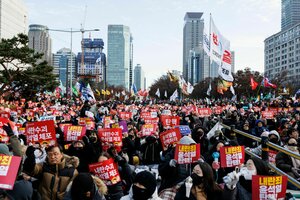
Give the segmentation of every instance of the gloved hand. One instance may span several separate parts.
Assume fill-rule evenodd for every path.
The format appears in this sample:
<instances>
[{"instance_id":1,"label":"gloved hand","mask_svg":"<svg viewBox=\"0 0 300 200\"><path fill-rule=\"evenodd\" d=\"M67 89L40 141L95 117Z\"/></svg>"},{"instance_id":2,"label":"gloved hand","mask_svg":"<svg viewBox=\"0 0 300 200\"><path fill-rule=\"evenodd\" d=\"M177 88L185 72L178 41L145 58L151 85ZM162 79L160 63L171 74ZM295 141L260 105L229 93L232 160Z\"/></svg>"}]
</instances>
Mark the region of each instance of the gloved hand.
<instances>
[{"instance_id":1,"label":"gloved hand","mask_svg":"<svg viewBox=\"0 0 300 200\"><path fill-rule=\"evenodd\" d=\"M237 171L232 171L234 172L228 173L228 175L223 178L224 182L225 182L227 187L232 190L233 189L235 188L237 183L238 183L239 179L239 177L236 172Z\"/></svg>"},{"instance_id":2,"label":"gloved hand","mask_svg":"<svg viewBox=\"0 0 300 200\"><path fill-rule=\"evenodd\" d=\"M31 146L28 146L26 152L27 159L28 158L35 158L34 151L35 151L35 147Z\"/></svg>"},{"instance_id":3,"label":"gloved hand","mask_svg":"<svg viewBox=\"0 0 300 200\"><path fill-rule=\"evenodd\" d=\"M14 135L13 131L9 123L6 125L6 123L3 127L3 131L4 129L5 131L9 137L13 135Z\"/></svg>"},{"instance_id":4,"label":"gloved hand","mask_svg":"<svg viewBox=\"0 0 300 200\"><path fill-rule=\"evenodd\" d=\"M296 168L292 167L291 171L292 171L296 178L299 178L300 177L299 170L300 169Z\"/></svg>"},{"instance_id":5,"label":"gloved hand","mask_svg":"<svg viewBox=\"0 0 300 200\"><path fill-rule=\"evenodd\" d=\"M28 146L26 151L26 155L27 157L24 162L23 167L23 171L29 174L31 174L33 171L36 163L35 159L35 155L34 154L35 148L32 146Z\"/></svg>"},{"instance_id":6,"label":"gloved hand","mask_svg":"<svg viewBox=\"0 0 300 200\"><path fill-rule=\"evenodd\" d=\"M171 159L169 163L169 166L174 167L176 167L177 161L175 159Z\"/></svg>"}]
</instances>

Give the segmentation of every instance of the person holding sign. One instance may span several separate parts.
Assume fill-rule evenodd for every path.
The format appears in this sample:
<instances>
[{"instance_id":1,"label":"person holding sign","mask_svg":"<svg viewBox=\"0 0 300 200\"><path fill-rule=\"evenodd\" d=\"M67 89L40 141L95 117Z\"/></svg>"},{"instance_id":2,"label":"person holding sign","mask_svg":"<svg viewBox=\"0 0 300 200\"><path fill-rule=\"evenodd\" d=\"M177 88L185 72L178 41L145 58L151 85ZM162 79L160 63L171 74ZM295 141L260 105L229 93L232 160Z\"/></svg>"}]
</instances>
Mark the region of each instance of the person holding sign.
<instances>
[{"instance_id":1,"label":"person holding sign","mask_svg":"<svg viewBox=\"0 0 300 200\"><path fill-rule=\"evenodd\" d=\"M264 161L256 157L251 157L251 158L247 160L246 164L247 165L240 168L236 168L236 170L232 172L230 172L227 176L223 177L224 182L225 184L223 196L224 199L239 200L237 199L250 200L252 199L252 176L255 175L270 175L268 166L267 165Z\"/></svg>"},{"instance_id":2,"label":"person holding sign","mask_svg":"<svg viewBox=\"0 0 300 200\"><path fill-rule=\"evenodd\" d=\"M176 192L175 200L196 200L201 199L206 200L222 200L222 194L223 190L215 183L213 175L213 171L211 167L208 163L204 162L198 162L193 169L191 176L189 176L181 186L177 193ZM189 179L191 179L192 185L191 187L189 184Z\"/></svg>"},{"instance_id":3,"label":"person holding sign","mask_svg":"<svg viewBox=\"0 0 300 200\"><path fill-rule=\"evenodd\" d=\"M31 176L35 177L40 179L39 192L43 198L43 200L54 200L52 199L62 200L64 196L67 187L70 182L76 177L78 173L76 169L79 163L79 159L76 157L71 157L64 155L62 151L62 147L58 146L50 146L46 149L47 157L45 162L36 164L35 157L35 149L33 146L29 146L26 151L27 158L25 159L23 167L23 171Z\"/></svg>"}]
</instances>

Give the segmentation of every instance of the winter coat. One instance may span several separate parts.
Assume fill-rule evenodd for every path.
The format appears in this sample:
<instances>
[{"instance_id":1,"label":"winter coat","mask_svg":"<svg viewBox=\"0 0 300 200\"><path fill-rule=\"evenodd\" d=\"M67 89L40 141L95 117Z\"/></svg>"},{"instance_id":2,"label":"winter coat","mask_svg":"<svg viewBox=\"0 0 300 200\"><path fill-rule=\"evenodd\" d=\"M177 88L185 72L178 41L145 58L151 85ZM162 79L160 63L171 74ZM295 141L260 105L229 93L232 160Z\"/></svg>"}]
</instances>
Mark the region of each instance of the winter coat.
<instances>
[{"instance_id":1,"label":"winter coat","mask_svg":"<svg viewBox=\"0 0 300 200\"><path fill-rule=\"evenodd\" d=\"M171 167L169 164L170 160L175 158L174 157L175 150L174 147L171 151L166 154L164 160L160 163L158 168L159 172L159 176L160 175L162 179L161 181L161 185L159 189L159 192L163 190L163 189L170 188L181 182L187 178L190 174L191 169L190 171L191 165L189 164L176 164L176 167Z\"/></svg>"},{"instance_id":2,"label":"winter coat","mask_svg":"<svg viewBox=\"0 0 300 200\"><path fill-rule=\"evenodd\" d=\"M193 192L190 192L190 196L188 197L186 197L186 187L184 183L182 186L181 184L181 186L177 192L174 200L197 200L197 198L191 193ZM214 197L214 198L207 199L209 198L206 199L208 200L222 200L222 193L221 191L217 193L216 193Z\"/></svg>"},{"instance_id":3,"label":"winter coat","mask_svg":"<svg viewBox=\"0 0 300 200\"><path fill-rule=\"evenodd\" d=\"M92 176L93 178L96 190L95 191L93 200L105 200L105 198L104 196L107 192L107 188L103 181L97 177L93 176ZM72 183L74 182L71 182L68 186L65 193L63 200L72 200L71 193Z\"/></svg>"},{"instance_id":4,"label":"winter coat","mask_svg":"<svg viewBox=\"0 0 300 200\"><path fill-rule=\"evenodd\" d=\"M107 186L108 190L107 194L105 196L106 200L118 200L123 196L124 196L122 185L122 182L119 182L119 183L112 185Z\"/></svg>"},{"instance_id":5,"label":"winter coat","mask_svg":"<svg viewBox=\"0 0 300 200\"><path fill-rule=\"evenodd\" d=\"M62 199L69 183L78 175L78 171L76 169L79 164L79 159L76 157L72 157L65 155L64 156L60 164L56 165L50 165L47 160L43 163L35 164L33 171L27 171L30 175L35 177L40 180L40 184L38 190L41 195L43 200L51 200Z\"/></svg>"},{"instance_id":6,"label":"winter coat","mask_svg":"<svg viewBox=\"0 0 300 200\"><path fill-rule=\"evenodd\" d=\"M128 195L125 196L120 199L121 200L133 200L133 197L132 188L131 188ZM158 198L157 188L152 195L152 197L147 200L162 200L159 196Z\"/></svg>"},{"instance_id":7,"label":"winter coat","mask_svg":"<svg viewBox=\"0 0 300 200\"><path fill-rule=\"evenodd\" d=\"M295 178L295 176L292 171L293 165L292 160L290 156L282 152L278 152L275 159L276 163L276 167L283 171L284 172Z\"/></svg>"},{"instance_id":8,"label":"winter coat","mask_svg":"<svg viewBox=\"0 0 300 200\"><path fill-rule=\"evenodd\" d=\"M160 160L160 157L161 145L156 138L152 136L148 136L145 140L146 140L146 144L145 142L141 147L141 152L143 156L142 159L143 164L145 165L158 164Z\"/></svg>"},{"instance_id":9,"label":"winter coat","mask_svg":"<svg viewBox=\"0 0 300 200\"><path fill-rule=\"evenodd\" d=\"M248 192L245 188L238 183L237 183L236 187L232 190L228 189L226 185L225 185L222 197L222 199L239 200L252 200L252 193Z\"/></svg>"}]
</instances>

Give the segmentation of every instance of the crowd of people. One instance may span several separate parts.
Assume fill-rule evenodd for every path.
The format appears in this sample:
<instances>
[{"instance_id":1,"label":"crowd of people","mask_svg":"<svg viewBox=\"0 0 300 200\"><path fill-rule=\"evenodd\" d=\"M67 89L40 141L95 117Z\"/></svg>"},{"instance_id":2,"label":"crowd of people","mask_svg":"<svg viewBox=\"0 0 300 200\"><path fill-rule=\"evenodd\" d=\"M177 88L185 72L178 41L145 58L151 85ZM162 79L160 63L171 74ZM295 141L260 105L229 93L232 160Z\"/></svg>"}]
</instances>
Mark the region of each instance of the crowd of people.
<instances>
[{"instance_id":1,"label":"crowd of people","mask_svg":"<svg viewBox=\"0 0 300 200\"><path fill-rule=\"evenodd\" d=\"M83 101L79 98L72 101L63 98L59 99L44 94L35 102L21 99L10 101L0 100L0 114L8 115L9 123L2 123L0 154L18 156L22 159L14 186L12 190L0 189L1 198L21 200L25 199L66 200L104 199L111 200L177 199L175 200L190 199L200 200L205 199L239 199L243 200L252 199L252 175L274 176L274 171L270 170L266 162L254 156L245 156L245 163L237 168L233 167L221 168L213 153L220 152L220 147L240 145L257 155L261 157L262 149L261 144L247 137L239 135L232 135L230 130L226 129L217 130L208 135L218 121L256 137L267 137L268 141L283 147L295 153L299 153L300 112L297 101L286 99L277 99L270 101L246 102L191 100L171 102L149 100L139 101L128 101L123 102L114 100L98 101ZM179 116L179 125L189 126L190 133L182 135L177 144L189 145L194 144L201 144L200 157L197 161L187 164L179 164L175 157L176 142L164 148L159 137L162 132L174 128L170 125L165 125L161 120L162 115ZM28 140L26 133L22 132L14 125L19 124L22 129L29 123L41 120L44 116L54 116L56 140L54 144L33 143ZM300 161L282 152L278 152L274 149L269 148L275 155L271 161L281 170L296 179L300 179ZM97 130L107 127L107 117L109 117L108 125L112 126L121 121L126 121L127 131L122 133L122 146L102 142ZM112 159L118 170L120 177L120 181L114 182L102 179L91 172L89 165L104 162ZM96 126L88 129L80 140L72 141L65 140L62 124L80 125L80 118L89 118ZM142 115L144 111L158 118L157 127L151 134L146 136L142 134L142 128L146 123ZM198 112L198 108L209 108L213 111L205 116ZM131 112L130 118L122 119L121 112ZM267 118L262 113L271 110L275 114ZM289 183L287 188L296 190L300 189ZM4 141L5 134L10 140ZM142 166L146 166L145 170L141 170Z\"/></svg>"}]
</instances>

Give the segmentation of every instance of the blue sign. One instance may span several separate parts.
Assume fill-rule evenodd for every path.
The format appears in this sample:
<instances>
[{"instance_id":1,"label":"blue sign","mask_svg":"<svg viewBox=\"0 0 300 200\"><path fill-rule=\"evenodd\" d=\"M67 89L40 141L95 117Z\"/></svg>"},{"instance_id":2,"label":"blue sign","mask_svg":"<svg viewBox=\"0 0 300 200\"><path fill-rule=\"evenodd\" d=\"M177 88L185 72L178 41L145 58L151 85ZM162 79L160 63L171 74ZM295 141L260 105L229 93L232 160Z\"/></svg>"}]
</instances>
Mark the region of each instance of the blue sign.
<instances>
[{"instance_id":1,"label":"blue sign","mask_svg":"<svg viewBox=\"0 0 300 200\"><path fill-rule=\"evenodd\" d=\"M178 126L175 126L176 129L178 127L182 136L185 136L191 134L191 131L188 125L182 125Z\"/></svg>"}]
</instances>

